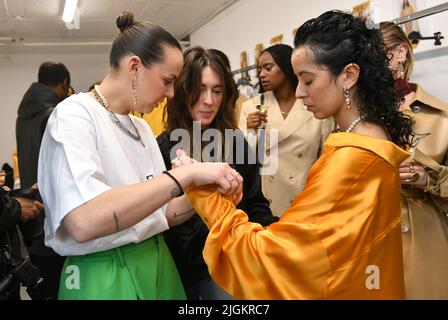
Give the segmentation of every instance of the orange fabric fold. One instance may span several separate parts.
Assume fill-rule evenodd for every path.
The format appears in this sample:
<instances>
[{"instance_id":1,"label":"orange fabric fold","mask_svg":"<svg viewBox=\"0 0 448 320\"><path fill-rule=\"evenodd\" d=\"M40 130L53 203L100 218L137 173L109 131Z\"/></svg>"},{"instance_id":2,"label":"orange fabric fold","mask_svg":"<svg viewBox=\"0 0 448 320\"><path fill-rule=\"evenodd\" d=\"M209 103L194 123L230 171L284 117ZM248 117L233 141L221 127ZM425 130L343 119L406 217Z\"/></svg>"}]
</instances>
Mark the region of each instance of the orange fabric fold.
<instances>
[{"instance_id":1,"label":"orange fabric fold","mask_svg":"<svg viewBox=\"0 0 448 320\"><path fill-rule=\"evenodd\" d=\"M280 220L265 229L261 225L249 222L245 213L236 209L230 199L222 195L212 186L189 189L188 195L196 210L210 229L203 253L213 279L236 298L241 299L404 299L404 287L400 219L400 184L398 166L409 155L391 142L351 133L338 133L331 135L327 141L323 154L310 171L305 189L296 199Z\"/></svg>"}]
</instances>

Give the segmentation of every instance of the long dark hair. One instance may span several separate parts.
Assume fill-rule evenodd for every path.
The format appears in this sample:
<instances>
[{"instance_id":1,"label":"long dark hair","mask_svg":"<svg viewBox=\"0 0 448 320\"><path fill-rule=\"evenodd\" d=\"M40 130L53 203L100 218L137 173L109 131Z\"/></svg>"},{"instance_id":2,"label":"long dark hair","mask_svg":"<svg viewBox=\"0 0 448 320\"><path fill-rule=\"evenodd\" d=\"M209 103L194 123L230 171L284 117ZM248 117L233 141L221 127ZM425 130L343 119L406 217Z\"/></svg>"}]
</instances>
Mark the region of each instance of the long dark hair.
<instances>
[{"instance_id":1,"label":"long dark hair","mask_svg":"<svg viewBox=\"0 0 448 320\"><path fill-rule=\"evenodd\" d=\"M315 63L326 66L335 77L339 75L348 64L353 63L360 67L360 74L354 93L360 102L359 111L363 120L381 125L387 132L391 140L396 144L404 148L410 144L410 138L412 134L410 118L398 111L401 99L399 95L394 89L394 78L388 67L389 60L387 56L387 51L380 32L375 29L367 28L365 19L357 18L350 14L339 11L328 11L319 16L304 23L298 30L295 36L294 43L295 47L308 46L312 54Z\"/></svg>"},{"instance_id":2,"label":"long dark hair","mask_svg":"<svg viewBox=\"0 0 448 320\"><path fill-rule=\"evenodd\" d=\"M260 55L266 52L271 54L275 62L279 67L292 87L294 93L298 84L298 80L294 73L291 61L292 54L294 49L288 45L282 44L277 44L263 50Z\"/></svg>"},{"instance_id":3,"label":"long dark hair","mask_svg":"<svg viewBox=\"0 0 448 320\"><path fill-rule=\"evenodd\" d=\"M169 99L164 113L165 131L170 134L177 129L186 129L190 134L190 155L198 160L199 154L193 154L193 139L196 137L192 134L193 130L193 119L190 113L190 107L194 106L200 98L201 93L202 73L203 69L208 66L218 75L221 81L222 91L222 101L216 116L210 125L210 128L217 129L221 133L224 143L222 146L230 145L231 141L226 141L225 129L237 129L234 106L238 93L232 74L221 58L210 49L207 50L201 47L194 47L187 50L184 54L184 66L174 87L174 94L173 98ZM204 141L200 141L201 151L208 144Z\"/></svg>"},{"instance_id":4,"label":"long dark hair","mask_svg":"<svg viewBox=\"0 0 448 320\"><path fill-rule=\"evenodd\" d=\"M236 129L237 127L233 102L238 94L234 82L232 75L220 57L211 50L206 50L200 47L194 47L187 50L184 54L184 66L174 87L174 94L173 98L167 101L165 129L169 133L179 128L186 129L191 133L193 128L193 119L190 113L190 107L196 104L200 97L201 92L202 70L208 66L217 73L221 80L222 92L222 101L218 112L210 127L218 129L224 136L225 129Z\"/></svg>"},{"instance_id":5,"label":"long dark hair","mask_svg":"<svg viewBox=\"0 0 448 320\"><path fill-rule=\"evenodd\" d=\"M161 27L146 21L134 21L134 16L132 12L125 11L116 19L116 23L121 32L115 39L112 46L110 54L110 66L117 69L121 58L129 54L137 55L141 60L143 65L148 68L155 63L160 63L164 61L164 53L163 46L166 45L182 50L180 44L171 34Z\"/></svg>"}]
</instances>

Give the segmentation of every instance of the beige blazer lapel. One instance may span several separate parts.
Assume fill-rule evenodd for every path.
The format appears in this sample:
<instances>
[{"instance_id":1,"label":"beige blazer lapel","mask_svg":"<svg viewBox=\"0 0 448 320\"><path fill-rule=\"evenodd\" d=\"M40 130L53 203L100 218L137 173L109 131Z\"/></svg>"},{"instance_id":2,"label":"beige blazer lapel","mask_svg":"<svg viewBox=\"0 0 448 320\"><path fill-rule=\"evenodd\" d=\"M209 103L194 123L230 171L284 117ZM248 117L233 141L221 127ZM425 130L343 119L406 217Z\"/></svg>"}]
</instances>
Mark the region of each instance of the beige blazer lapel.
<instances>
[{"instance_id":1,"label":"beige blazer lapel","mask_svg":"<svg viewBox=\"0 0 448 320\"><path fill-rule=\"evenodd\" d=\"M312 119L313 115L311 112L307 111L302 101L303 100L296 100L295 104L288 115L286 119L284 119L282 123L278 129L278 139L277 143L273 142L266 146L268 150L272 148L293 134L298 130L303 127L303 125ZM283 117L279 108L277 108L279 116L283 119Z\"/></svg>"}]
</instances>

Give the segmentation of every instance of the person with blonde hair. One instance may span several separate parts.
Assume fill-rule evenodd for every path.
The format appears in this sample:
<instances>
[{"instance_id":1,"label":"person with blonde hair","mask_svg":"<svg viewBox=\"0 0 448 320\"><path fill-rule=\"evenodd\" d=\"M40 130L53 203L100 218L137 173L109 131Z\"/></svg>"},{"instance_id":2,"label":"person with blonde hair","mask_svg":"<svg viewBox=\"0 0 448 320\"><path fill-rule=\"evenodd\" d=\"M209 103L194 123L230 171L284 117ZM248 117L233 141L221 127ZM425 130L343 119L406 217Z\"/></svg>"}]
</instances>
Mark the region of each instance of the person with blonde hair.
<instances>
[{"instance_id":1,"label":"person with blonde hair","mask_svg":"<svg viewBox=\"0 0 448 320\"><path fill-rule=\"evenodd\" d=\"M399 110L412 117L412 128L415 134L415 147L411 151L411 157L400 165L400 173L402 185L402 213L401 217L406 294L408 299L448 299L448 266L448 222L446 214L448 210L448 171L447 167L448 151L448 104L428 94L420 85L409 82L412 72L414 62L412 46L404 31L397 25L391 22L382 22L379 27L389 51L390 59L389 66L395 77L395 88L404 96Z\"/></svg>"}]
</instances>

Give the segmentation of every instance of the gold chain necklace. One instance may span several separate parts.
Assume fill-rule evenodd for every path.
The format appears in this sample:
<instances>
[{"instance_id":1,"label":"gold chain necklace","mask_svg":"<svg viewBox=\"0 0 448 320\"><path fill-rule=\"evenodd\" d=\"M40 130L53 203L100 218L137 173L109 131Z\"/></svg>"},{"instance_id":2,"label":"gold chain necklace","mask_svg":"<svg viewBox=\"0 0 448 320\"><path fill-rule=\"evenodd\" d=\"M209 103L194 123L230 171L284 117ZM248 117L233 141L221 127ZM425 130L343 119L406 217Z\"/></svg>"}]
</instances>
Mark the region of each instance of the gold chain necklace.
<instances>
[{"instance_id":1,"label":"gold chain necklace","mask_svg":"<svg viewBox=\"0 0 448 320\"><path fill-rule=\"evenodd\" d=\"M130 131L129 130L119 119L110 109L107 101L100 91L98 85L95 85L93 90L92 91L94 94L96 99L109 113L110 118L115 125L123 132L127 135L134 140L139 142L144 148L145 146L142 140L139 132L135 125L129 116L128 114L128 117L136 133L135 134Z\"/></svg>"}]
</instances>

